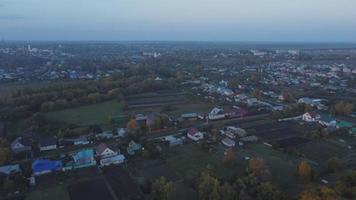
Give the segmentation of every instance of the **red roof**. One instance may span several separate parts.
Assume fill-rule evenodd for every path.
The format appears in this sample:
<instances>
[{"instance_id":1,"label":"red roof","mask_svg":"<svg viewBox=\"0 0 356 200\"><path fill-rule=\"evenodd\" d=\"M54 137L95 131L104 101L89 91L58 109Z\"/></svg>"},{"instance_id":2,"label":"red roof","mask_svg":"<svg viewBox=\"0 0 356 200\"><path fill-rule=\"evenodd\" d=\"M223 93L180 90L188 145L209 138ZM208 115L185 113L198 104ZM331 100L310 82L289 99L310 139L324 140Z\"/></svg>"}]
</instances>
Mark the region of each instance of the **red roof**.
<instances>
[{"instance_id":1,"label":"red roof","mask_svg":"<svg viewBox=\"0 0 356 200\"><path fill-rule=\"evenodd\" d=\"M188 134L192 136L193 136L197 133L199 132L197 128L191 128L188 130Z\"/></svg>"}]
</instances>

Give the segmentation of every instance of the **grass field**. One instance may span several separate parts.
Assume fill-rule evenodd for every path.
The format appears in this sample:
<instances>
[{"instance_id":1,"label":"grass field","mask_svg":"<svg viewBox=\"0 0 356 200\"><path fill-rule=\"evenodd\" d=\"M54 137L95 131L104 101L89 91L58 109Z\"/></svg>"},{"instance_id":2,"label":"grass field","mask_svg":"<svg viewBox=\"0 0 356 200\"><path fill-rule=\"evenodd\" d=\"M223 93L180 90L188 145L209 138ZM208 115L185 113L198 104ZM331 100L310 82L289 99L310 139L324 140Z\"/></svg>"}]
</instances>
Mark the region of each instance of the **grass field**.
<instances>
[{"instance_id":1,"label":"grass field","mask_svg":"<svg viewBox=\"0 0 356 200\"><path fill-rule=\"evenodd\" d=\"M297 164L299 160L295 157L280 151L275 150L269 147L262 144L253 144L249 145L247 150L254 156L262 157L265 160L266 164L272 175L272 182L276 183L282 190L286 191L290 194L296 194L301 188L298 180L295 175L295 171Z\"/></svg>"},{"instance_id":2,"label":"grass field","mask_svg":"<svg viewBox=\"0 0 356 200\"><path fill-rule=\"evenodd\" d=\"M116 101L109 101L96 104L67 109L58 111L50 112L44 114L49 120L71 124L80 125L93 125L98 124L105 125L110 123L110 117L115 117L123 114L121 105Z\"/></svg>"},{"instance_id":3,"label":"grass field","mask_svg":"<svg viewBox=\"0 0 356 200\"><path fill-rule=\"evenodd\" d=\"M7 133L8 133L7 137L11 140L15 139L16 137L21 135L24 131L28 125L27 123L27 119L17 119L17 120L9 122L7 129L8 127Z\"/></svg>"},{"instance_id":4,"label":"grass field","mask_svg":"<svg viewBox=\"0 0 356 200\"><path fill-rule=\"evenodd\" d=\"M316 162L321 166L325 166L328 160L333 157L341 157L346 154L346 149L337 144L322 140L318 140L320 141L314 141L307 144L303 145L299 148L299 151L304 154L307 158L312 160Z\"/></svg>"},{"instance_id":5,"label":"grass field","mask_svg":"<svg viewBox=\"0 0 356 200\"><path fill-rule=\"evenodd\" d=\"M44 189L35 190L35 191L28 193L27 197L26 195L26 200L70 200L69 194L67 190L67 186L66 184L60 185L62 184L57 184L57 185Z\"/></svg>"}]
</instances>

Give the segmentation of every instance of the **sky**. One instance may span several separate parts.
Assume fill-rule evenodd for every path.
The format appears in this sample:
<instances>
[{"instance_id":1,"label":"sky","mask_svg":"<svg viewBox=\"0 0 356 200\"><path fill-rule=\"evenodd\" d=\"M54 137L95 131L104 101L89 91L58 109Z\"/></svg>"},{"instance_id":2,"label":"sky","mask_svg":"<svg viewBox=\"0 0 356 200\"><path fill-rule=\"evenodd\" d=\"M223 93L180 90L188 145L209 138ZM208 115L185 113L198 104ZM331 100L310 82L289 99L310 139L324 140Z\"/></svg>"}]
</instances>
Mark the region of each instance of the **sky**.
<instances>
[{"instance_id":1,"label":"sky","mask_svg":"<svg viewBox=\"0 0 356 200\"><path fill-rule=\"evenodd\" d=\"M262 42L356 42L356 0L0 0L0 38L7 40L75 40L128 41L219 41Z\"/></svg>"}]
</instances>

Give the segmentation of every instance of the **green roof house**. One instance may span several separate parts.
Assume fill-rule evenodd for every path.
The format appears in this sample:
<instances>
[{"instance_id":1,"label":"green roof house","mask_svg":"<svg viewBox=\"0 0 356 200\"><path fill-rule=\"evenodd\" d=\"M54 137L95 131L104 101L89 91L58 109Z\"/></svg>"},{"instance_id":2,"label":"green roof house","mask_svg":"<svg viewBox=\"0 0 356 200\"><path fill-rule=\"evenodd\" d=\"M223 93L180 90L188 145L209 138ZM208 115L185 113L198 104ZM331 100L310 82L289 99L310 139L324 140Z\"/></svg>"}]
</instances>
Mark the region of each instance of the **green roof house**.
<instances>
[{"instance_id":1,"label":"green roof house","mask_svg":"<svg viewBox=\"0 0 356 200\"><path fill-rule=\"evenodd\" d=\"M341 121L337 122L337 128L347 128L348 129L353 127L353 123L346 121Z\"/></svg>"}]
</instances>

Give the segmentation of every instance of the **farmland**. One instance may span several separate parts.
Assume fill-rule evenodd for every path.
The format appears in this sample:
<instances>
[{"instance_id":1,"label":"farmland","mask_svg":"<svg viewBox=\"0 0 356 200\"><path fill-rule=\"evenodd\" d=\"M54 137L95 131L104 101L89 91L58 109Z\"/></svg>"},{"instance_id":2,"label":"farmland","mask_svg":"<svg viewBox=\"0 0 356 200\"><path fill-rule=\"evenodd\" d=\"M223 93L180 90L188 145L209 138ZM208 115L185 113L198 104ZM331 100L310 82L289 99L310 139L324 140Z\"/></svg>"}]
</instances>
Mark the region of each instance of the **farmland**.
<instances>
[{"instance_id":1,"label":"farmland","mask_svg":"<svg viewBox=\"0 0 356 200\"><path fill-rule=\"evenodd\" d=\"M98 124L105 125L109 124L110 120L110 117L118 116L123 114L121 105L116 101L109 101L100 103L84 106L62 110L58 111L50 112L44 114L47 119L51 121L62 122L62 123L73 124L81 126L92 125Z\"/></svg>"},{"instance_id":2,"label":"farmland","mask_svg":"<svg viewBox=\"0 0 356 200\"><path fill-rule=\"evenodd\" d=\"M128 107L131 108L151 107L153 106L172 105L176 104L183 103L186 101L185 93L176 91L160 91L162 92L147 93L136 95L131 96L127 96L126 99L128 103Z\"/></svg>"}]
</instances>

